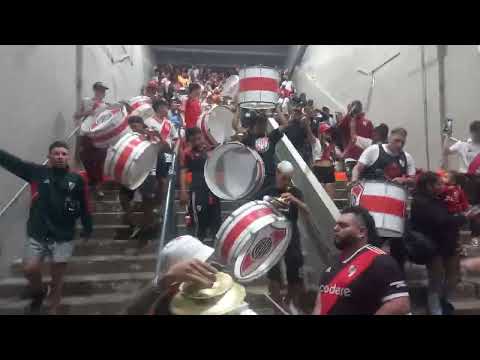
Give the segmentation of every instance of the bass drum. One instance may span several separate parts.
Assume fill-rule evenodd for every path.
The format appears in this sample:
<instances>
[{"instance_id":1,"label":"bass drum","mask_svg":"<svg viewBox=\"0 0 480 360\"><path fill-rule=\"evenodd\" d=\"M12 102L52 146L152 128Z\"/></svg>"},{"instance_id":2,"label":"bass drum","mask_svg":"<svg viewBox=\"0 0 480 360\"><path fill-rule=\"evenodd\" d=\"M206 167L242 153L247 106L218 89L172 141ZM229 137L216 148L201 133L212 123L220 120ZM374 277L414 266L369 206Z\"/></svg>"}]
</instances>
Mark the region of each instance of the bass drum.
<instances>
[{"instance_id":1,"label":"bass drum","mask_svg":"<svg viewBox=\"0 0 480 360\"><path fill-rule=\"evenodd\" d=\"M141 138L138 134L130 133L125 135L113 146L108 149L104 167L104 175L113 179L131 190L134 190L141 186L157 162L158 147L150 142Z\"/></svg>"},{"instance_id":2,"label":"bass drum","mask_svg":"<svg viewBox=\"0 0 480 360\"><path fill-rule=\"evenodd\" d=\"M240 107L250 109L270 109L275 108L279 98L279 86L280 76L277 70L269 67L258 66L244 68L239 71L239 87L238 100Z\"/></svg>"},{"instance_id":3,"label":"bass drum","mask_svg":"<svg viewBox=\"0 0 480 360\"><path fill-rule=\"evenodd\" d=\"M84 120L81 126L81 133L91 138L94 146L98 148L105 148L116 143L120 138L131 131L130 126L129 128L127 114L123 106L118 106L116 107L112 107L97 113Z\"/></svg>"},{"instance_id":4,"label":"bass drum","mask_svg":"<svg viewBox=\"0 0 480 360\"><path fill-rule=\"evenodd\" d=\"M245 204L233 212L223 223L216 235L216 243L215 256L220 262L225 264L233 270L233 275L236 280L243 283L249 282L259 278L267 273L281 259L288 247L292 234L292 224L267 201L252 201Z\"/></svg>"},{"instance_id":5,"label":"bass drum","mask_svg":"<svg viewBox=\"0 0 480 360\"><path fill-rule=\"evenodd\" d=\"M407 190L403 187L393 183L374 180L365 180L358 183L352 187L350 195L350 203L354 206L362 206L368 210L374 219L377 231L380 237L402 237L404 233L405 222L407 213Z\"/></svg>"},{"instance_id":6,"label":"bass drum","mask_svg":"<svg viewBox=\"0 0 480 360\"><path fill-rule=\"evenodd\" d=\"M205 139L209 145L214 146L221 144L230 139L234 135L234 131L232 125L234 118L234 114L227 106L214 106L211 108L206 110L199 118L197 122L197 127L200 128Z\"/></svg>"},{"instance_id":7,"label":"bass drum","mask_svg":"<svg viewBox=\"0 0 480 360\"><path fill-rule=\"evenodd\" d=\"M239 142L229 142L219 146L212 151L205 164L204 171L205 180L208 187L213 194L222 199L231 201L243 199L257 192L263 184L265 176L265 169L263 161L258 153Z\"/></svg>"},{"instance_id":8,"label":"bass drum","mask_svg":"<svg viewBox=\"0 0 480 360\"><path fill-rule=\"evenodd\" d=\"M144 120L153 116L154 115L154 111L152 107L152 101L149 97L143 96L138 96L128 100L128 104L130 107L130 111L131 111L130 115L135 116L141 116Z\"/></svg>"}]
</instances>

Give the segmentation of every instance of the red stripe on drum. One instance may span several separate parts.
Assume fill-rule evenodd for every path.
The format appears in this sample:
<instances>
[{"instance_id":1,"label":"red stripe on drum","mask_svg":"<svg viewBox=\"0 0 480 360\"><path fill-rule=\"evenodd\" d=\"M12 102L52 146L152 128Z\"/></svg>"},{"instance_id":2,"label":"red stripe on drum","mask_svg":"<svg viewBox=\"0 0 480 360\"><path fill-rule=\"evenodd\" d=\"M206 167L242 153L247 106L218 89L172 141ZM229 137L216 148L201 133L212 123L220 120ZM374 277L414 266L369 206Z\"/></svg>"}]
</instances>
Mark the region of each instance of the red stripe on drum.
<instances>
[{"instance_id":1,"label":"red stripe on drum","mask_svg":"<svg viewBox=\"0 0 480 360\"><path fill-rule=\"evenodd\" d=\"M131 110L135 110L141 106L145 105L149 105L150 107L150 103L146 100L142 99L142 100L137 101L133 103L130 107L131 107Z\"/></svg>"},{"instance_id":2,"label":"red stripe on drum","mask_svg":"<svg viewBox=\"0 0 480 360\"><path fill-rule=\"evenodd\" d=\"M248 214L237 223L226 236L226 237L221 250L221 254L225 262L228 258L229 253L239 235L249 226L255 221L265 216L271 215L273 213L272 209L268 208L263 208L253 211Z\"/></svg>"},{"instance_id":3,"label":"red stripe on drum","mask_svg":"<svg viewBox=\"0 0 480 360\"><path fill-rule=\"evenodd\" d=\"M134 150L136 146L142 142L143 142L143 140L139 138L134 138L128 143L122 152L115 165L114 172L115 179L118 181L121 181L123 172L125 168L125 166L130 156Z\"/></svg>"},{"instance_id":4,"label":"red stripe on drum","mask_svg":"<svg viewBox=\"0 0 480 360\"><path fill-rule=\"evenodd\" d=\"M128 116L125 116L121 123L116 128L111 131L106 133L99 136L94 136L92 140L96 143L101 143L105 141L107 141L119 135L129 126L128 121Z\"/></svg>"},{"instance_id":5,"label":"red stripe on drum","mask_svg":"<svg viewBox=\"0 0 480 360\"><path fill-rule=\"evenodd\" d=\"M371 212L375 212L392 215L404 218L406 213L406 203L403 201L388 197L382 196L371 195L367 195L363 194L360 198L359 205L365 208Z\"/></svg>"},{"instance_id":6,"label":"red stripe on drum","mask_svg":"<svg viewBox=\"0 0 480 360\"><path fill-rule=\"evenodd\" d=\"M268 91L277 92L279 88L278 83L276 79L261 77L253 77L249 78L241 79L239 83L239 92L250 91Z\"/></svg>"}]
</instances>

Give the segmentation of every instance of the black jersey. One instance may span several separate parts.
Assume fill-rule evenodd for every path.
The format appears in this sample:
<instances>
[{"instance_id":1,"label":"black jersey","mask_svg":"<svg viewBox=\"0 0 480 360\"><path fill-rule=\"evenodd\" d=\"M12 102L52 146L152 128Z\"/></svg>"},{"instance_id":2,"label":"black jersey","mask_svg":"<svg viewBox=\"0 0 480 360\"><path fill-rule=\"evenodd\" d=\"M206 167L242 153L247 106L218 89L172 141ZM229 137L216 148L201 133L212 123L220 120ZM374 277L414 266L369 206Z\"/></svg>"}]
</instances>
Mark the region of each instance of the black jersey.
<instances>
[{"instance_id":1,"label":"black jersey","mask_svg":"<svg viewBox=\"0 0 480 360\"><path fill-rule=\"evenodd\" d=\"M268 134L268 136L262 137L256 136L253 134L249 133L242 141L243 144L257 151L261 157L264 162L266 176L274 176L276 167L275 160L275 148L277 143L282 139L283 133L280 129L275 129Z\"/></svg>"},{"instance_id":2,"label":"black jersey","mask_svg":"<svg viewBox=\"0 0 480 360\"><path fill-rule=\"evenodd\" d=\"M205 163L207 159L207 153L204 151L195 151L191 149L187 149L183 155L182 164L182 168L192 172L192 178L191 189L197 191L208 190L205 180L204 173L204 169Z\"/></svg>"},{"instance_id":3,"label":"black jersey","mask_svg":"<svg viewBox=\"0 0 480 360\"><path fill-rule=\"evenodd\" d=\"M395 298L408 297L408 289L403 275L396 261L382 250L371 245L365 245L348 258L344 260L339 259L336 263L325 270L321 279L314 314L319 315L373 315L386 302Z\"/></svg>"}]
</instances>

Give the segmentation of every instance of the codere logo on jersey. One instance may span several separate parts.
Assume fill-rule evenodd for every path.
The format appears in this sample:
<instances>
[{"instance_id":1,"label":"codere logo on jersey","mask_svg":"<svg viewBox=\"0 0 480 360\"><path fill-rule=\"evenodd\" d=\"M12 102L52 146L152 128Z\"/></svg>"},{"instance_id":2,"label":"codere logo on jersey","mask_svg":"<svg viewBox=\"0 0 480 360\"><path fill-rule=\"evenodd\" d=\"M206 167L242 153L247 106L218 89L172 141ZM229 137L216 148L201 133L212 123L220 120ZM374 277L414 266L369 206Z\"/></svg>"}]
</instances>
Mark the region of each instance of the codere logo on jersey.
<instances>
[{"instance_id":1,"label":"codere logo on jersey","mask_svg":"<svg viewBox=\"0 0 480 360\"><path fill-rule=\"evenodd\" d=\"M335 283L331 286L325 285L320 285L319 290L319 292L322 292L326 294L339 295L339 296L350 297L351 295L351 291L349 288L337 287Z\"/></svg>"}]
</instances>

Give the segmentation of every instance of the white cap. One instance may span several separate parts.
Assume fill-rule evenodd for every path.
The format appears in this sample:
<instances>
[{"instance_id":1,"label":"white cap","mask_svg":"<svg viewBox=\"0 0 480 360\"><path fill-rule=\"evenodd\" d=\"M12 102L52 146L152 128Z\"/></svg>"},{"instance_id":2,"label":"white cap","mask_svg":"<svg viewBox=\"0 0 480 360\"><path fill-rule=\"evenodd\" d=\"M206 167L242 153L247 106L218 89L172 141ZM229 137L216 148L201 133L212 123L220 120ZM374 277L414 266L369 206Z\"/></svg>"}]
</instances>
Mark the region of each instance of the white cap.
<instances>
[{"instance_id":1,"label":"white cap","mask_svg":"<svg viewBox=\"0 0 480 360\"><path fill-rule=\"evenodd\" d=\"M277 170L281 173L287 175L293 175L294 171L294 167L293 166L289 161L283 160L285 161L281 161L277 166Z\"/></svg>"},{"instance_id":2,"label":"white cap","mask_svg":"<svg viewBox=\"0 0 480 360\"><path fill-rule=\"evenodd\" d=\"M160 254L161 272L162 274L167 272L170 267L182 261L197 259L201 261L205 261L213 254L214 250L213 248L205 245L198 239L189 235L185 235L176 238L167 243L162 250Z\"/></svg>"}]
</instances>

